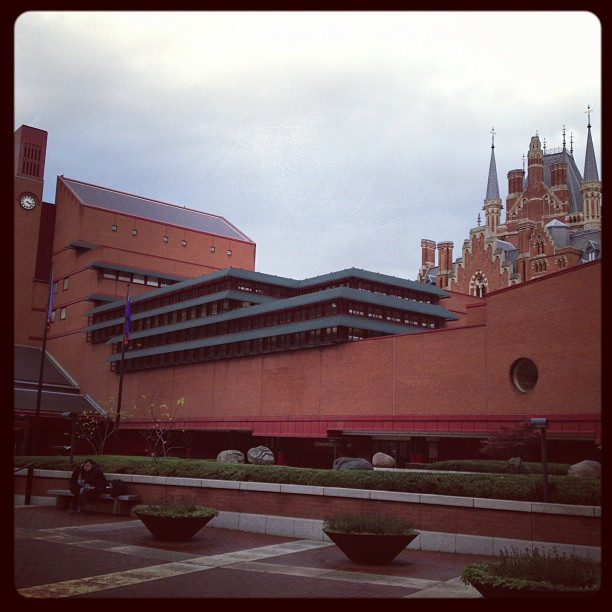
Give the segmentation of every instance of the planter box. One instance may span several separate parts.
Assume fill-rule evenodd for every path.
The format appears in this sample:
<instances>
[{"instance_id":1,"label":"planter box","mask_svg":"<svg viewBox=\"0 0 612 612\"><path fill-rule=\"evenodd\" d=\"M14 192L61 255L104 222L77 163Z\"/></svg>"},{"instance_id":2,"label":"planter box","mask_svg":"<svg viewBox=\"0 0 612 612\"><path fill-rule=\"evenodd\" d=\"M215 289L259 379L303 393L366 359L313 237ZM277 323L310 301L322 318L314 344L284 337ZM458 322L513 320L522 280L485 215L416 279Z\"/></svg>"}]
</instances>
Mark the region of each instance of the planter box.
<instances>
[{"instance_id":1,"label":"planter box","mask_svg":"<svg viewBox=\"0 0 612 612\"><path fill-rule=\"evenodd\" d=\"M215 516L189 517L169 517L149 515L143 513L135 512L135 514L142 522L156 539L166 541L185 541L190 539L208 523Z\"/></svg>"},{"instance_id":2,"label":"planter box","mask_svg":"<svg viewBox=\"0 0 612 612\"><path fill-rule=\"evenodd\" d=\"M349 559L356 563L363 564L389 564L419 535L418 533L403 535L374 534L335 532L328 530L323 531Z\"/></svg>"}]
</instances>

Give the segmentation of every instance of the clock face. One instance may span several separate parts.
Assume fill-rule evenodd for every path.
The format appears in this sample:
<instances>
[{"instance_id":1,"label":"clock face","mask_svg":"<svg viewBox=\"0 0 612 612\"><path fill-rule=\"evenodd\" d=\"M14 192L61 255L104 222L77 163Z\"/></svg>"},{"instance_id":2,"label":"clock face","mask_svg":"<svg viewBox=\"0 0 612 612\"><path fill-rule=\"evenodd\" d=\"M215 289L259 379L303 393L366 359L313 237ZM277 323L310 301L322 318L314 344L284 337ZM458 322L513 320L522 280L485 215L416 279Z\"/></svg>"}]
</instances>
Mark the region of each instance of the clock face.
<instances>
[{"instance_id":1,"label":"clock face","mask_svg":"<svg viewBox=\"0 0 612 612\"><path fill-rule=\"evenodd\" d=\"M29 210L33 209L35 207L36 203L36 202L35 198L31 195L27 194L28 195L23 195L20 200L21 205L24 209Z\"/></svg>"}]
</instances>

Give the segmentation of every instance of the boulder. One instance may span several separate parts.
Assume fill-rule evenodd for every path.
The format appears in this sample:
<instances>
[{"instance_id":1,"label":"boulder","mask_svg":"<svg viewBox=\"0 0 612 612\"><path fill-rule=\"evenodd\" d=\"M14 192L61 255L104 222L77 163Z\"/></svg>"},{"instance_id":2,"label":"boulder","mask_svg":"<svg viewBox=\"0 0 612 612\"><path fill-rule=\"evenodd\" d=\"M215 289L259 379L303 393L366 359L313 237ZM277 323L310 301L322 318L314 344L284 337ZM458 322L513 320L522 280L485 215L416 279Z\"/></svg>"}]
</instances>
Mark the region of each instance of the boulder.
<instances>
[{"instance_id":1,"label":"boulder","mask_svg":"<svg viewBox=\"0 0 612 612\"><path fill-rule=\"evenodd\" d=\"M377 452L373 457L371 462L374 467L385 468L396 468L396 462L393 457L381 452Z\"/></svg>"},{"instance_id":2,"label":"boulder","mask_svg":"<svg viewBox=\"0 0 612 612\"><path fill-rule=\"evenodd\" d=\"M263 465L269 465L275 463L275 459L274 455L270 449L266 447L262 446L258 446L250 449L247 454L247 459L250 464Z\"/></svg>"},{"instance_id":3,"label":"boulder","mask_svg":"<svg viewBox=\"0 0 612 612\"><path fill-rule=\"evenodd\" d=\"M581 462L571 465L568 471L568 476L571 476L587 478L601 478L601 465L599 462L590 460L583 460Z\"/></svg>"},{"instance_id":4,"label":"boulder","mask_svg":"<svg viewBox=\"0 0 612 612\"><path fill-rule=\"evenodd\" d=\"M216 460L219 462L225 462L244 463L244 455L241 451L237 450L226 450L218 453Z\"/></svg>"},{"instance_id":5,"label":"boulder","mask_svg":"<svg viewBox=\"0 0 612 612\"><path fill-rule=\"evenodd\" d=\"M531 473L530 467L523 461L521 457L513 457L508 460L507 464L508 470L512 473Z\"/></svg>"},{"instance_id":6,"label":"boulder","mask_svg":"<svg viewBox=\"0 0 612 612\"><path fill-rule=\"evenodd\" d=\"M368 461L362 458L340 457L335 460L333 464L333 470L373 470L374 466Z\"/></svg>"}]
</instances>

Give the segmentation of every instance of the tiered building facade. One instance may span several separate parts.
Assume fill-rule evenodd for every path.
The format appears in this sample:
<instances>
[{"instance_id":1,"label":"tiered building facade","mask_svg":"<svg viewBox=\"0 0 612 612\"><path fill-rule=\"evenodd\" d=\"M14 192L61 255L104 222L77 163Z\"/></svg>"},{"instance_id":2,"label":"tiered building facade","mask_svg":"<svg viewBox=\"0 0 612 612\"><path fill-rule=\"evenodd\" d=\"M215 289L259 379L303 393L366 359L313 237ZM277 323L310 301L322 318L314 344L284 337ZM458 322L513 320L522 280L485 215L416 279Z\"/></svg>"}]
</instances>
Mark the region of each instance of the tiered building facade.
<instances>
[{"instance_id":1,"label":"tiered building facade","mask_svg":"<svg viewBox=\"0 0 612 612\"><path fill-rule=\"evenodd\" d=\"M175 452L213 459L221 450L269 446L281 462L297 466L330 467L338 453L369 458L378 450L396 457L398 465L455 458L478 457L481 443L495 429L533 417L548 418L551 461L599 459L601 436L601 241L601 183L591 174L581 181L581 209L572 201L569 158L553 165L554 186L545 188L548 164L535 137L526 188L513 191L510 220L499 225L500 202L493 187L485 202L487 225L474 230L462 263L453 269L449 249L439 249L444 258L436 271L429 253L420 278L414 281L353 268L299 281L254 271L256 244L225 218L59 176L54 204L42 200L47 133L24 125L15 134L14 232L15 238L15 450L24 454L40 397L38 453L55 452L71 434L66 415L92 412L113 419L121 409L121 453L140 454L148 451L141 433L148 423L137 409L147 402L178 407L173 422ZM566 233L568 243L561 249L557 223L574 224ZM476 263L486 280L477 291L471 269ZM499 245L532 236L514 250ZM36 385L41 362L46 363L40 394ZM124 338L128 295L130 303L129 334ZM549 268L534 272L534 261L548 261ZM520 249L536 249L531 259L519 257ZM577 237L583 232L592 236L582 249ZM45 343L47 360L36 359ZM533 313L546 312L546 326ZM552 266L564 255L569 265ZM480 244L486 257L476 260ZM589 259L590 244L598 256Z\"/></svg>"}]
</instances>

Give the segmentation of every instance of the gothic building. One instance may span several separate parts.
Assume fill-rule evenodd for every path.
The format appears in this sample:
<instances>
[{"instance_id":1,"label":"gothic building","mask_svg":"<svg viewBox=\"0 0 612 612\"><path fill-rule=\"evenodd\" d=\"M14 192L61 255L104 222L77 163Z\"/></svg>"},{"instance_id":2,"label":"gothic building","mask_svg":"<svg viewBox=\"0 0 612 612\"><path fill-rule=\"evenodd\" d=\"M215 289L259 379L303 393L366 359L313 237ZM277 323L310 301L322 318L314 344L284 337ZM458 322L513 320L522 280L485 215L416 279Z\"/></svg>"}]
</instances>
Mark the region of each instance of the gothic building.
<instances>
[{"instance_id":1,"label":"gothic building","mask_svg":"<svg viewBox=\"0 0 612 612\"><path fill-rule=\"evenodd\" d=\"M490 292L544 276L601 257L602 203L602 183L599 178L592 139L589 107L587 111L589 117L584 172L582 176L574 159L573 144L567 150L565 127L563 131L563 145L560 151L547 153L537 133L531 138L527 158L527 174L524 169L515 169L508 172L508 188L505 223L501 223L502 200L499 193L493 132L487 187L483 206L484 224L478 214L478 226L470 230L469 239L464 240L461 257L453 261L453 242L447 241L438 243L425 239L421 240L422 262L417 279L422 282L436 285L441 288L481 297ZM438 251L438 263L434 262L436 247Z\"/></svg>"}]
</instances>

